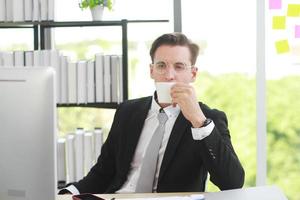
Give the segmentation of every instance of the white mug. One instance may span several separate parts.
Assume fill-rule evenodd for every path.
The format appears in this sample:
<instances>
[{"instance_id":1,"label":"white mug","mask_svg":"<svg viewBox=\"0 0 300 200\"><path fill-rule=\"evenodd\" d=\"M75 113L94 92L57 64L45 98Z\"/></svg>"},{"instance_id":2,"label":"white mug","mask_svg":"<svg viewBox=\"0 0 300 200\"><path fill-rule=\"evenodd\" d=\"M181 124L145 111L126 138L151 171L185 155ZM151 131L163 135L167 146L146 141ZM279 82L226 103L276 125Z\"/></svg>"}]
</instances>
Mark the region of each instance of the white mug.
<instances>
[{"instance_id":1,"label":"white mug","mask_svg":"<svg viewBox=\"0 0 300 200\"><path fill-rule=\"evenodd\" d=\"M172 99L170 93L171 87L176 83L174 82L155 82L156 90L159 104L160 103L172 103Z\"/></svg>"}]
</instances>

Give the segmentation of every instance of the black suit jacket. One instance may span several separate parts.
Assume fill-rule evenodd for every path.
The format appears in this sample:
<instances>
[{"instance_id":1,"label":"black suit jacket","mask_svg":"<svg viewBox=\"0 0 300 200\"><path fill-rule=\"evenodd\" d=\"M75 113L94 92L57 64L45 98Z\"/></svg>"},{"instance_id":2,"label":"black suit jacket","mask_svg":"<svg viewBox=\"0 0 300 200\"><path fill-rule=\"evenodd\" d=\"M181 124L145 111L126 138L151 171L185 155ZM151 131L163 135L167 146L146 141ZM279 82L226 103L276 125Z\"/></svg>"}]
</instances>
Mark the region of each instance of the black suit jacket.
<instances>
[{"instance_id":1,"label":"black suit jacket","mask_svg":"<svg viewBox=\"0 0 300 200\"><path fill-rule=\"evenodd\" d=\"M226 116L223 112L213 109L201 103L199 103L204 115L214 121L215 127L209 136L199 141L193 139L191 132L191 123L180 113L174 125L167 145L161 166L157 188L157 192L193 192L204 191L208 171L210 175L210 180L222 190L238 188L242 187L244 182L244 171L232 146L228 129ZM102 150L97 162L92 168L86 177L73 185L82 193L112 193L120 189L127 179L134 154L145 120L151 105L152 97L145 97L140 99L130 100L122 103L116 111L111 129L107 139L103 145Z\"/></svg>"}]
</instances>

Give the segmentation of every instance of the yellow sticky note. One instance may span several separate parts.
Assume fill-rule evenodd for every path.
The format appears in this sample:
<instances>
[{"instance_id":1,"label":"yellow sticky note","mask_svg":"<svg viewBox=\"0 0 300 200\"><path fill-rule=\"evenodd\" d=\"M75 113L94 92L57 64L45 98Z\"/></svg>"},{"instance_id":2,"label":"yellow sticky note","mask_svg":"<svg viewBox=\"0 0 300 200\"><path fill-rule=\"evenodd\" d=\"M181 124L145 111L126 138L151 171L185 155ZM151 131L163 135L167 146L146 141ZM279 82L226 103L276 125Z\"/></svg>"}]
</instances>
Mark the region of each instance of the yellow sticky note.
<instances>
[{"instance_id":1,"label":"yellow sticky note","mask_svg":"<svg viewBox=\"0 0 300 200\"><path fill-rule=\"evenodd\" d=\"M290 51L288 40L279 40L281 41L276 41L275 43L276 49L278 54L286 53Z\"/></svg>"},{"instance_id":2,"label":"yellow sticky note","mask_svg":"<svg viewBox=\"0 0 300 200\"><path fill-rule=\"evenodd\" d=\"M292 17L300 17L300 4L290 4L288 5L287 16Z\"/></svg>"},{"instance_id":3,"label":"yellow sticky note","mask_svg":"<svg viewBox=\"0 0 300 200\"><path fill-rule=\"evenodd\" d=\"M284 16L273 16L273 23L272 28L275 29L285 29L286 27L286 17Z\"/></svg>"}]
</instances>

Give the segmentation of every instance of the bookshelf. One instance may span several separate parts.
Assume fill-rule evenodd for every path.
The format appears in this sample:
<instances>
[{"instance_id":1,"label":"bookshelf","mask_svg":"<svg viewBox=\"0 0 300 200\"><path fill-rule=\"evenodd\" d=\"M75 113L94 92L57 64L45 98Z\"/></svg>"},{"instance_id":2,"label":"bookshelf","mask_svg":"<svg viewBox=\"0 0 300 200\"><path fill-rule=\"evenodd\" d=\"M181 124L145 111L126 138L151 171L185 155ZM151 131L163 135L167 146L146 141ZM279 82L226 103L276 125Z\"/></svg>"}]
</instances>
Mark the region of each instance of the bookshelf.
<instances>
[{"instance_id":1,"label":"bookshelf","mask_svg":"<svg viewBox=\"0 0 300 200\"><path fill-rule=\"evenodd\" d=\"M121 26L122 50L122 70L123 100L128 100L128 46L127 29L128 23L158 23L169 22L169 20L131 20L121 19L123 20L111 21L57 21L23 22L0 22L0 29L15 28L32 28L33 30L34 46L34 50L41 50L45 49L45 43L46 39L45 34L47 29L55 28L60 27L88 27L95 26L93 27L100 26ZM57 104L58 107L84 107L107 108L116 108L118 105L118 103L108 103L100 102L98 103L83 103L79 104L75 103L69 104Z\"/></svg>"}]
</instances>

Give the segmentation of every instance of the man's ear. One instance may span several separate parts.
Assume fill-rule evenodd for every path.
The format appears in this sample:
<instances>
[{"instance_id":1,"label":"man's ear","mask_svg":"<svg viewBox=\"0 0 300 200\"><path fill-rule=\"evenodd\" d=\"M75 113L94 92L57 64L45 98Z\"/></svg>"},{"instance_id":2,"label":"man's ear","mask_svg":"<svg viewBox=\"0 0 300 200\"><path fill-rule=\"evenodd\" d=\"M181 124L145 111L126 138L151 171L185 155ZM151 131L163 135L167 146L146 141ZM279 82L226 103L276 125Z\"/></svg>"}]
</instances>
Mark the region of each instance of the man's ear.
<instances>
[{"instance_id":1,"label":"man's ear","mask_svg":"<svg viewBox=\"0 0 300 200\"><path fill-rule=\"evenodd\" d=\"M194 82L195 81L197 77L198 69L195 65L191 70L192 77L191 78L191 82Z\"/></svg>"},{"instance_id":2,"label":"man's ear","mask_svg":"<svg viewBox=\"0 0 300 200\"><path fill-rule=\"evenodd\" d=\"M150 76L153 80L154 79L153 76L153 68L152 64L149 65L150 69Z\"/></svg>"}]
</instances>

